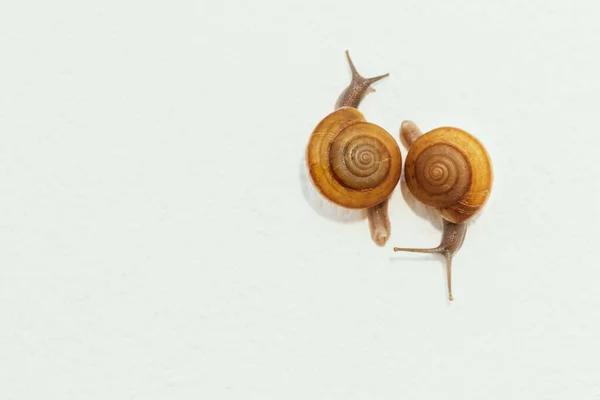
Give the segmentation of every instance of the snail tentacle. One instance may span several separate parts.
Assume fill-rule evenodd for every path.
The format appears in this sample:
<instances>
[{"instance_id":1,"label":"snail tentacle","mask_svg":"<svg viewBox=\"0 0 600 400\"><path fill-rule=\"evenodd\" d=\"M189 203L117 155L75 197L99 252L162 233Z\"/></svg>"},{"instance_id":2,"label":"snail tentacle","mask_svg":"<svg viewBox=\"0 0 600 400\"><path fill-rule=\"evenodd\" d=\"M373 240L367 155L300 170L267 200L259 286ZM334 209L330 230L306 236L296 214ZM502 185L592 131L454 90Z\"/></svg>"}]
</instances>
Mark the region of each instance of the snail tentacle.
<instances>
[{"instance_id":1,"label":"snail tentacle","mask_svg":"<svg viewBox=\"0 0 600 400\"><path fill-rule=\"evenodd\" d=\"M370 85L390 75L389 73L383 74L375 77L365 78L358 72L349 54L348 50L345 51L352 75L352 79L350 84L340 95L336 104L336 108L347 107L352 107L357 108L364 97L369 90L375 91L370 87Z\"/></svg>"},{"instance_id":2,"label":"snail tentacle","mask_svg":"<svg viewBox=\"0 0 600 400\"><path fill-rule=\"evenodd\" d=\"M446 259L447 278L449 301L453 300L451 280L451 275L452 259L456 253L461 247L465 237L467 228L467 223L462 223L456 224L450 221L444 220L444 223L442 239L439 245L434 248L426 248L422 249L418 248L404 248L394 247L395 252L403 251L404 252L409 252L433 254L440 254Z\"/></svg>"}]
</instances>

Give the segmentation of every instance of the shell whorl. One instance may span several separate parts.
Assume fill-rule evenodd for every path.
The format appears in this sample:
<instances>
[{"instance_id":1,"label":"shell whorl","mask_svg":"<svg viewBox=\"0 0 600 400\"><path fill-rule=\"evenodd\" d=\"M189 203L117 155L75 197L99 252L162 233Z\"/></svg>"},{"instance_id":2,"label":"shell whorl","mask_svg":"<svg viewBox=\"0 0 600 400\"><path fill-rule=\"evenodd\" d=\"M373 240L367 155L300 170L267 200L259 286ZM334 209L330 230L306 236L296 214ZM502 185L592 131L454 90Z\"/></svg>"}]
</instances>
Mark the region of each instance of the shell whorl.
<instances>
[{"instance_id":1,"label":"shell whorl","mask_svg":"<svg viewBox=\"0 0 600 400\"><path fill-rule=\"evenodd\" d=\"M464 131L456 128L446 127L433 130L418 138L411 147L405 163L406 171L405 175L408 188L418 200L427 205L441 209L444 218L455 223L463 222L475 214L485 203L490 194L493 178L490 158L484 147L475 137Z\"/></svg>"},{"instance_id":2,"label":"shell whorl","mask_svg":"<svg viewBox=\"0 0 600 400\"><path fill-rule=\"evenodd\" d=\"M416 183L424 193L429 194L428 201L429 205L439 208L447 207L456 203L466 194L470 186L471 174L471 169L468 161L464 154L454 147L444 143L436 143L428 147L416 157L414 170Z\"/></svg>"},{"instance_id":3,"label":"shell whorl","mask_svg":"<svg viewBox=\"0 0 600 400\"><path fill-rule=\"evenodd\" d=\"M366 122L363 115L356 109L349 107L343 107L324 118L314 130L307 147L307 162L311 178L318 190L327 198L337 204L349 208L366 208L374 206L389 197L399 180L401 169L401 157L399 148L393 137L382 128L374 124Z\"/></svg>"},{"instance_id":4,"label":"shell whorl","mask_svg":"<svg viewBox=\"0 0 600 400\"><path fill-rule=\"evenodd\" d=\"M363 123L358 122L349 129L345 129L337 135L331 144L329 155L334 175L345 187L356 190L372 189L382 183L390 172L390 165L391 153L378 138L370 136L365 132L368 127Z\"/></svg>"}]
</instances>

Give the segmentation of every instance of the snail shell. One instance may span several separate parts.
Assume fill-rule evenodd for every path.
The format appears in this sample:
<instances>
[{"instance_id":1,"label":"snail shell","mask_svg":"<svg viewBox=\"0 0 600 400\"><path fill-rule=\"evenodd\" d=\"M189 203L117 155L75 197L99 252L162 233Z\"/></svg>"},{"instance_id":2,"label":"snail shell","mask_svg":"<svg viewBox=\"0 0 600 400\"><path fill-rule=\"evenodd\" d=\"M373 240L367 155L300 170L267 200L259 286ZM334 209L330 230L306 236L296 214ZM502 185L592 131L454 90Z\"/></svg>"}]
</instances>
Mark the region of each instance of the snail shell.
<instances>
[{"instance_id":1,"label":"snail shell","mask_svg":"<svg viewBox=\"0 0 600 400\"><path fill-rule=\"evenodd\" d=\"M400 150L394 138L382 128L366 121L362 113L352 107L343 107L326 116L312 132L306 151L307 164L312 182L320 193L329 200L343 207L354 209L367 208L375 206L388 198L399 181L402 165Z\"/></svg>"},{"instance_id":2,"label":"snail shell","mask_svg":"<svg viewBox=\"0 0 600 400\"><path fill-rule=\"evenodd\" d=\"M417 199L423 203L441 210L443 218L454 223L464 222L478 212L485 204L490 194L493 181L493 175L490 157L484 147L475 137L460 129L451 127L441 127L433 130L421 136L414 141L407 156L405 167L405 177L408 188Z\"/></svg>"}]
</instances>

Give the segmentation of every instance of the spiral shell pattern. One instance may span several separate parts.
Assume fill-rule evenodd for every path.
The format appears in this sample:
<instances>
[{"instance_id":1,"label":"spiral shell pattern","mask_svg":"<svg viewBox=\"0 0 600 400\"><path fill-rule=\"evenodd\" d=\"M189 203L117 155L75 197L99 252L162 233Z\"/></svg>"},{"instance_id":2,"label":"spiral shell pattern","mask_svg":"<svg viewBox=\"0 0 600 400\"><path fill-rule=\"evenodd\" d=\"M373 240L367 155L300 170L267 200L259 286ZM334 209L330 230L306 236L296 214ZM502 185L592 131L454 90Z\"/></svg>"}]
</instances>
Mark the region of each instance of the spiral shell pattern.
<instances>
[{"instance_id":1,"label":"spiral shell pattern","mask_svg":"<svg viewBox=\"0 0 600 400\"><path fill-rule=\"evenodd\" d=\"M306 159L312 181L319 191L332 202L347 208L366 208L374 206L389 197L399 180L402 162L399 148L392 136L379 126L366 122L359 111L350 107L344 107L329 115L318 124L312 134L307 147Z\"/></svg>"},{"instance_id":2,"label":"spiral shell pattern","mask_svg":"<svg viewBox=\"0 0 600 400\"><path fill-rule=\"evenodd\" d=\"M431 146L424 150L416 160L415 167L415 178L416 182L422 190L430 194L428 201L429 205L440 208L446 207L454 204L462 198L469 188L471 176L471 171L467 159L460 151L453 147L442 143L438 143Z\"/></svg>"},{"instance_id":3,"label":"spiral shell pattern","mask_svg":"<svg viewBox=\"0 0 600 400\"><path fill-rule=\"evenodd\" d=\"M413 143L406 160L406 182L409 189L418 200L427 205L441 209L443 217L448 220L457 223L462 222L476 213L485 203L490 194L493 178L490 158L483 146L475 137L464 131L456 128L445 127L436 129L423 135Z\"/></svg>"}]
</instances>

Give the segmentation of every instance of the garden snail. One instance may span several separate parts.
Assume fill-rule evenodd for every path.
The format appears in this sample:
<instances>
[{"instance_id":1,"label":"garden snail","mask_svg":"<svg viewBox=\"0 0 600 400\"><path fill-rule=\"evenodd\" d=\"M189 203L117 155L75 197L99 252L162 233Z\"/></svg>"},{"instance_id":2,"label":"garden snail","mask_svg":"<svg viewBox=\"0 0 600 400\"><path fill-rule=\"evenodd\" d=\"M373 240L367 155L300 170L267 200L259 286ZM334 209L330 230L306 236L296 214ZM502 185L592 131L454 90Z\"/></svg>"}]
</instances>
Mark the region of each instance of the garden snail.
<instances>
[{"instance_id":1,"label":"garden snail","mask_svg":"<svg viewBox=\"0 0 600 400\"><path fill-rule=\"evenodd\" d=\"M452 259L463 243L467 228L466 221L475 215L485 204L491 192L493 180L493 173L490 157L481 143L472 135L458 128L448 127L437 128L423 135L415 124L410 121L405 121L400 129L401 140L405 141L409 149L405 165L405 178L407 186L415 198L426 205L440 209L443 220L443 233L440 245L430 249L394 248L394 251L402 251L441 254L446 260L449 301L453 300L451 285L451 273Z\"/></svg>"},{"instance_id":2,"label":"garden snail","mask_svg":"<svg viewBox=\"0 0 600 400\"><path fill-rule=\"evenodd\" d=\"M325 117L316 127L310 137L306 150L306 162L311 180L316 188L325 198L342 207L353 209L366 209L373 240L379 245L384 245L390 234L390 225L387 210L388 199L398 182L401 174L402 161L399 147L394 138L382 128L366 121L357 108L369 89L371 84L387 76L386 74L371 78L364 78L357 71L347 50L346 54L352 74L351 84L341 93L336 105L337 110Z\"/></svg>"}]
</instances>

